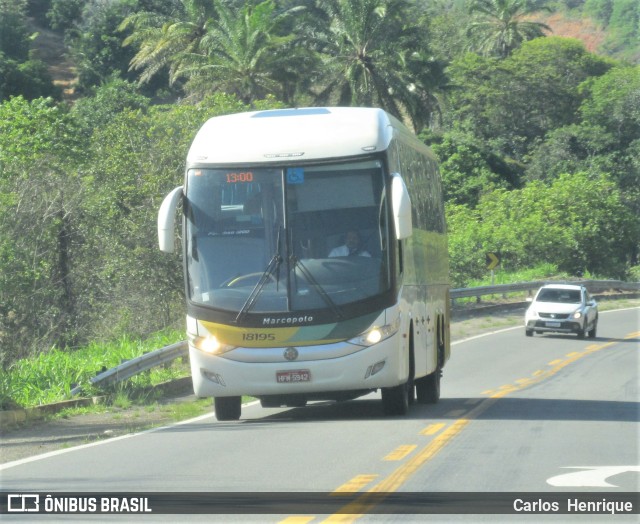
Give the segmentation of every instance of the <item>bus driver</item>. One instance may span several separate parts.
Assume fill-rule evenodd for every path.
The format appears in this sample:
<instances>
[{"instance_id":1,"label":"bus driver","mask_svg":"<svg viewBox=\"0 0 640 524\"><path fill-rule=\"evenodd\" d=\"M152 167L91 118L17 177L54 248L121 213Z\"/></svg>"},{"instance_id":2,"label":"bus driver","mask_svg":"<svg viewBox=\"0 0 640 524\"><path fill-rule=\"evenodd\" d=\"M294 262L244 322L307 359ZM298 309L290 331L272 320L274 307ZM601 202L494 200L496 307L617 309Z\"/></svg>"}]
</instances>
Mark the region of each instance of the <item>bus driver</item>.
<instances>
[{"instance_id":1,"label":"bus driver","mask_svg":"<svg viewBox=\"0 0 640 524\"><path fill-rule=\"evenodd\" d=\"M328 256L331 257L354 256L360 256L371 257L369 252L361 248L359 232L350 229L346 234L345 239L345 244L332 249Z\"/></svg>"}]
</instances>

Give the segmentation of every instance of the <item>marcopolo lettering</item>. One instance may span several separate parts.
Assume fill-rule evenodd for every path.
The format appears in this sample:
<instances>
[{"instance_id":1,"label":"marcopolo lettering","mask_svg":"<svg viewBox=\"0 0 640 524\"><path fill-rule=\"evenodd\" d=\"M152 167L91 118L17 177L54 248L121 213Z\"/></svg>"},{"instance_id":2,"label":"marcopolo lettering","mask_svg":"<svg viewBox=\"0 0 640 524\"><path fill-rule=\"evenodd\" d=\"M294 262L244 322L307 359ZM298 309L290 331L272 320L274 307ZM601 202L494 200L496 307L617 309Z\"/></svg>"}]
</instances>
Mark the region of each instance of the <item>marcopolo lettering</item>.
<instances>
[{"instance_id":1,"label":"marcopolo lettering","mask_svg":"<svg viewBox=\"0 0 640 524\"><path fill-rule=\"evenodd\" d=\"M263 317L262 325L288 325L306 323L312 322L315 318L313 316L305 315L303 316L295 317L284 317L280 318L268 317Z\"/></svg>"}]
</instances>

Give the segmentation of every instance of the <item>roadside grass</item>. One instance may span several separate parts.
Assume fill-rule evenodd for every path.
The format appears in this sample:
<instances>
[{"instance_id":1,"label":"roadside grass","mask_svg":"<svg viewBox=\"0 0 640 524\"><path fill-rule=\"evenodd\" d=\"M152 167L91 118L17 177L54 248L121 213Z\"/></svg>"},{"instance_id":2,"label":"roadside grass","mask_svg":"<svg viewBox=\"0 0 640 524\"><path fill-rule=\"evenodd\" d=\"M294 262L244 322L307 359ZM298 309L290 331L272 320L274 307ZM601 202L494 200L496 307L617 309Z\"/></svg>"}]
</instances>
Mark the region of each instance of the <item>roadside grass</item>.
<instances>
[{"instance_id":1,"label":"roadside grass","mask_svg":"<svg viewBox=\"0 0 640 524\"><path fill-rule=\"evenodd\" d=\"M587 272L580 277L572 276L564 272L559 272L557 267L553 264L544 263L533 268L512 272L508 272L498 269L493 276L487 275L481 279L472 279L463 287L468 288L542 281L573 281L585 279L586 280L606 280L606 278ZM523 300L528 296L521 291L490 295L482 295L481 302L490 302L496 300ZM456 298L456 303L460 305L474 303L478 301L476 297Z\"/></svg>"},{"instance_id":2,"label":"roadside grass","mask_svg":"<svg viewBox=\"0 0 640 524\"><path fill-rule=\"evenodd\" d=\"M63 351L57 348L46 351L33 358L25 359L16 362L7 370L0 370L0 401L3 409L10 409L14 407L31 407L71 399L71 390L77 385L82 386L84 395L107 395L113 403L120 405L130 405L136 397L144 396L149 387L178 378L189 376L188 359L177 359L169 365L161 366L134 376L125 383L118 384L108 389L100 390L90 385L90 379L102 371L115 367L121 363L162 347L184 339L184 332L176 330L157 333L145 340L132 339L125 337L110 343L93 343L83 348L72 351ZM146 399L137 398L144 403L155 400L152 394L146 393Z\"/></svg>"},{"instance_id":3,"label":"roadside grass","mask_svg":"<svg viewBox=\"0 0 640 524\"><path fill-rule=\"evenodd\" d=\"M508 272L499 269L493 273L493 282L490 274L481 279L475 279L469 280L465 286L466 288L517 283L546 280L571 280L576 278L565 273L559 272L557 267L553 264L544 263L533 268L512 272ZM583 278L596 278L591 276Z\"/></svg>"},{"instance_id":4,"label":"roadside grass","mask_svg":"<svg viewBox=\"0 0 640 524\"><path fill-rule=\"evenodd\" d=\"M187 358L177 359L172 363L141 373L124 382L101 390L90 387L90 379L100 372L116 366L122 362L184 339L184 331L174 330L157 333L144 341L125 337L110 343L95 343L74 351L64 351L54 348L35 357L18 361L7 370L0 370L0 409L27 408L71 399L71 390L78 384L83 387L83 396L105 396L105 402L87 407L70 408L60 412L58 416L65 417L72 414L93 413L117 409L124 410L137 406L144 406L148 413L161 409L182 410L196 409L197 415L211 409L211 399L193 402L172 404L172 408L165 408L160 402L161 394L153 390L152 386L191 375ZM475 330L485 331L515 325L521 321L520 315L497 315L492 313L472 319L458 321L456 328L458 335L473 335ZM559 275L552 265L536 267L532 270L509 274L500 272L496 276L496 283L508 283L541 280L569 279L568 275ZM623 298L599 301L600 311L640 306L640 298ZM469 287L488 285L486 281L470 282ZM186 418L184 412L176 411L176 420ZM251 401L252 397L244 397L243 402ZM483 301L491 301L492 297L483 297ZM520 291L518 300L525 300ZM455 302L463 302L463 298ZM503 300L507 297L499 296Z\"/></svg>"}]
</instances>

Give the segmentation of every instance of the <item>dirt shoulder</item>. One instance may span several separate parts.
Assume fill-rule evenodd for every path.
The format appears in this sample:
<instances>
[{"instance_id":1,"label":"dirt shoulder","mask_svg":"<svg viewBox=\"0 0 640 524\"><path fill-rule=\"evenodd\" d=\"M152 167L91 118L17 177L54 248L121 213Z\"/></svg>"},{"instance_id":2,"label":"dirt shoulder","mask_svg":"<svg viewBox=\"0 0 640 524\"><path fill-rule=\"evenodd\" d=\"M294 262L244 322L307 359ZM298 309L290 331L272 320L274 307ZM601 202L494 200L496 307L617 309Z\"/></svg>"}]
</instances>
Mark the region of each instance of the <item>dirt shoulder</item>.
<instances>
[{"instance_id":1,"label":"dirt shoulder","mask_svg":"<svg viewBox=\"0 0 640 524\"><path fill-rule=\"evenodd\" d=\"M0 464L6 463L83 444L145 430L174 423L181 418L189 418L212 411L211 403L197 399L192 393L165 399L154 406L135 406L127 408L105 407L103 411L31 422L26 426L15 428L0 428ZM451 338L453 342L473 336L522 325L525 304L486 304L481 308L471 306L466 310L457 310L451 325ZM601 309L614 309L640 305L640 299L629 303L615 302ZM180 404L195 404L194 409L186 410L180 408Z\"/></svg>"}]
</instances>

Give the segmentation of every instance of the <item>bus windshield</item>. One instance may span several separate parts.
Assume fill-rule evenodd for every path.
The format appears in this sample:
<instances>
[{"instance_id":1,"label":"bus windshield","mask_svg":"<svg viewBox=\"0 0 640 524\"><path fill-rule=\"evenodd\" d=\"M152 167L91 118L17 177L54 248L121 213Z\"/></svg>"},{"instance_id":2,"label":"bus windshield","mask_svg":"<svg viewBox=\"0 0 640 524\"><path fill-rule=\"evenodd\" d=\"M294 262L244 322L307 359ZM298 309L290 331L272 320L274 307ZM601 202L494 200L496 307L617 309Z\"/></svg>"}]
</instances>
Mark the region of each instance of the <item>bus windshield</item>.
<instances>
[{"instance_id":1,"label":"bus windshield","mask_svg":"<svg viewBox=\"0 0 640 524\"><path fill-rule=\"evenodd\" d=\"M187 175L185 214L186 218L186 259L188 296L194 304L239 313L280 313L332 309L340 317L341 306L363 301L389 290L388 213L382 162L371 160L313 166L276 168L190 169Z\"/></svg>"}]
</instances>

